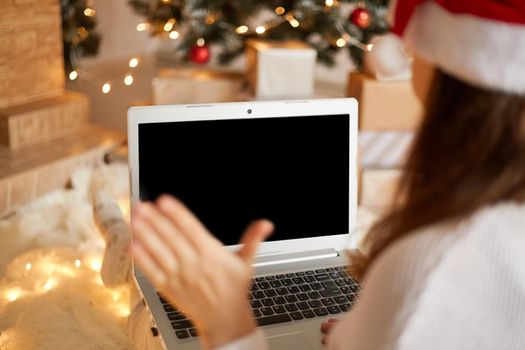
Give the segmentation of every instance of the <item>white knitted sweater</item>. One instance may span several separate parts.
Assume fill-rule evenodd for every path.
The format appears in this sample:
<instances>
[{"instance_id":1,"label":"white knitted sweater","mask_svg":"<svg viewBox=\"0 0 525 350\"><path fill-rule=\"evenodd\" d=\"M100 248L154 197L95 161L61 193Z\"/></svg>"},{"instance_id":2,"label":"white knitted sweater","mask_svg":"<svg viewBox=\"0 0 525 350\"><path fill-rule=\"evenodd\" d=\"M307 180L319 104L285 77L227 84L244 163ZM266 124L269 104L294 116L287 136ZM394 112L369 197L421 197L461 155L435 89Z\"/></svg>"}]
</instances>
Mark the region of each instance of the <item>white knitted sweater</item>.
<instances>
[{"instance_id":1,"label":"white knitted sweater","mask_svg":"<svg viewBox=\"0 0 525 350\"><path fill-rule=\"evenodd\" d=\"M479 211L458 223L439 224L423 229L400 240L385 251L372 266L364 281L360 300L350 313L344 315L329 337L327 349L463 349L525 349L525 204L502 203ZM262 350L268 348L261 330L225 346L221 350L245 349Z\"/></svg>"}]
</instances>

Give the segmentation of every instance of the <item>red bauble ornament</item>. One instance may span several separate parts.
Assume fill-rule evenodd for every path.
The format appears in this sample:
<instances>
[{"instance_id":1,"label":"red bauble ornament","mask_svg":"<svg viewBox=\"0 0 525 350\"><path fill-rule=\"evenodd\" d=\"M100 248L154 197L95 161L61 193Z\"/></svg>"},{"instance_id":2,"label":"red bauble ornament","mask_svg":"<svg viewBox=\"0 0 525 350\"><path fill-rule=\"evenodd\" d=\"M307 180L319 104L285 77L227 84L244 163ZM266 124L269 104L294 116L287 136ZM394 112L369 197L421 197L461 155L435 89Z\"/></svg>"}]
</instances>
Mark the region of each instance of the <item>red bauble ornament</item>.
<instances>
[{"instance_id":1,"label":"red bauble ornament","mask_svg":"<svg viewBox=\"0 0 525 350\"><path fill-rule=\"evenodd\" d=\"M208 62L211 56L211 54L208 46L206 45L201 46L197 45L193 45L195 46L192 46L189 52L189 56L192 62L199 64L204 64Z\"/></svg>"},{"instance_id":2,"label":"red bauble ornament","mask_svg":"<svg viewBox=\"0 0 525 350\"><path fill-rule=\"evenodd\" d=\"M369 11L367 9L363 8L356 8L351 14L349 20L354 24L360 28L366 28L370 25L371 19L371 15Z\"/></svg>"}]
</instances>

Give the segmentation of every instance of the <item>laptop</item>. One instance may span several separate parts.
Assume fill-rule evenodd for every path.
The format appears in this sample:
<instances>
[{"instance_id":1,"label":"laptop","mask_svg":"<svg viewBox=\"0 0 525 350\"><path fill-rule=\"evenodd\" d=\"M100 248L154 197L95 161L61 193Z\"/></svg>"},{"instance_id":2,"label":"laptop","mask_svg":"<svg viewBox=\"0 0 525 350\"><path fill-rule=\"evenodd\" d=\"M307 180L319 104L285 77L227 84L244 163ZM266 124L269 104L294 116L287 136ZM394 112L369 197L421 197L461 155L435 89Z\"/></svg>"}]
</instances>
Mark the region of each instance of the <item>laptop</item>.
<instances>
[{"instance_id":1,"label":"laptop","mask_svg":"<svg viewBox=\"0 0 525 350\"><path fill-rule=\"evenodd\" d=\"M347 259L343 250L349 246L356 221L357 193L357 100L349 98L339 99L138 107L131 108L128 113L128 137L132 202L154 200L163 193L172 194L184 202L228 249L238 250L237 243L246 226L255 219L266 218L275 223L275 230L268 240L260 245L254 263L254 276L248 296L256 322L264 331L271 349L322 349L320 323L331 317L337 317L351 308L359 293L359 286L346 272ZM134 279L151 317L151 327L166 349L200 349L198 331L185 313L167 301L150 283L138 268L134 266Z\"/></svg>"}]
</instances>

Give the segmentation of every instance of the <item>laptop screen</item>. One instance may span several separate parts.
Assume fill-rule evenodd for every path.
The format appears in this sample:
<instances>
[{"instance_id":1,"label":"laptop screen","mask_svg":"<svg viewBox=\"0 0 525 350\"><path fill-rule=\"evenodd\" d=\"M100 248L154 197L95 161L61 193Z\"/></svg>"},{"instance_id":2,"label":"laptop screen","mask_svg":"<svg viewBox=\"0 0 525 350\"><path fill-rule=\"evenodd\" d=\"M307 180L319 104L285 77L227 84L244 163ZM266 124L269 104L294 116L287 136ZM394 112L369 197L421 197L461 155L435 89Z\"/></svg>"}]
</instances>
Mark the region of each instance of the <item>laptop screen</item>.
<instances>
[{"instance_id":1,"label":"laptop screen","mask_svg":"<svg viewBox=\"0 0 525 350\"><path fill-rule=\"evenodd\" d=\"M169 193L179 198L198 216L212 233L226 245L236 245L248 223L259 218L267 218L275 224L274 234L267 239L272 241L345 234L349 232L349 116L345 115L316 116L156 123L139 124L139 184L141 201L154 200L163 193Z\"/></svg>"}]
</instances>

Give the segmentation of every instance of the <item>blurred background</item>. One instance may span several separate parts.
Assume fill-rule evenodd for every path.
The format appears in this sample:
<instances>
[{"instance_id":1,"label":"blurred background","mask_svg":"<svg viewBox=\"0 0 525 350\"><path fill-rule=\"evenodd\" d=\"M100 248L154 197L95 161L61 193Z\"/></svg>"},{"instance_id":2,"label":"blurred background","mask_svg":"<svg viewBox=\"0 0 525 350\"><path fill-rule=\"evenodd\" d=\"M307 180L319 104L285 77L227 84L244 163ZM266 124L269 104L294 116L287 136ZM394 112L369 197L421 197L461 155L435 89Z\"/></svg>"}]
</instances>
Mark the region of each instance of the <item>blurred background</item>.
<instances>
[{"instance_id":1,"label":"blurred background","mask_svg":"<svg viewBox=\"0 0 525 350\"><path fill-rule=\"evenodd\" d=\"M241 79L256 68L257 59L248 59L249 41L269 42L265 48L255 47L261 55L266 50L280 51L284 56L279 59L269 58L272 62L258 74L265 77L278 75L270 85L281 86L278 96L252 87L250 95L229 96L229 99L315 97L315 89L294 96L294 87L317 84L317 91L330 86L333 96L344 96L349 72L361 68L363 55L373 37L387 31L386 14L387 0L349 1L322 0L268 1L235 1L117 0L108 1L92 0L61 0L65 43L65 68L69 79L67 89L86 93L92 100L92 120L102 125L119 130L125 129L125 113L129 105L158 102L177 103L211 102L165 96L164 88L168 89L166 75L172 75L171 87L177 91L176 79L189 71L211 73L210 80ZM159 69L172 68L171 72L162 71L164 87L154 88ZM294 76L289 74L290 60L299 65L301 74ZM101 95L102 85L111 84L111 92ZM136 68L128 66L133 57L138 60ZM237 73L241 76L220 75L224 71ZM129 87L124 83L126 75L128 79ZM207 89L213 89L213 84L208 84ZM208 93L213 100L213 90ZM202 73L196 80L203 79ZM186 89L192 86L179 86Z\"/></svg>"},{"instance_id":2,"label":"blurred background","mask_svg":"<svg viewBox=\"0 0 525 350\"><path fill-rule=\"evenodd\" d=\"M73 170L79 166L98 164L114 159L125 162L127 158L126 118L129 107L138 106L266 100L353 97L358 100L362 173L369 170L397 170L421 116L421 107L412 90L410 60L398 39L388 32L388 0L77 0L5 0L0 3L0 163L0 214L9 214L25 203L67 183ZM375 200L375 196L362 195L362 201Z\"/></svg>"}]
</instances>

